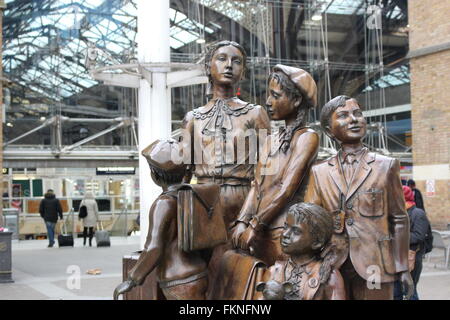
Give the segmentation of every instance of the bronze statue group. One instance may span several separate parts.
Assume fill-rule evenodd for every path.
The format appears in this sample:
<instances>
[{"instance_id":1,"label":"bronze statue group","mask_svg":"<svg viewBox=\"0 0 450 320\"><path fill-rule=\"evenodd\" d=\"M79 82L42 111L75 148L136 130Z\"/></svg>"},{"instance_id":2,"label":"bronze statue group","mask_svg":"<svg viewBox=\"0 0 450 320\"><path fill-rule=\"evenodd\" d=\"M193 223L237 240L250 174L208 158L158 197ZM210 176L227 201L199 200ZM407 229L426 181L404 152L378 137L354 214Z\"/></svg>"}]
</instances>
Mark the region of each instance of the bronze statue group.
<instances>
[{"instance_id":1,"label":"bronze statue group","mask_svg":"<svg viewBox=\"0 0 450 320\"><path fill-rule=\"evenodd\" d=\"M154 277L156 285L153 289L155 299L279 299L298 300L393 299L394 281L400 281L406 296L410 296L413 288L408 266L409 224L399 173L399 161L370 152L361 142L366 133L366 122L360 105L353 97L337 96L322 107L320 118L322 129L339 144L340 148L337 154L322 162L316 162L319 146L319 135L306 125L309 109L317 105L317 86L311 75L302 69L281 65L275 66L268 80L266 108L240 100L236 95L237 85L243 76L246 62L245 50L236 42L222 41L211 47L206 57L206 72L209 79L208 94L211 98L207 104L188 113L183 122L183 134L179 141L170 140L156 141L143 151L151 169L152 180L164 190L150 208L147 241L138 261L128 275L128 279L117 287L114 294L115 298L142 284L147 277ZM284 120L285 124L278 132L271 132L270 120ZM186 187L194 174L198 183Z\"/></svg>"}]
</instances>

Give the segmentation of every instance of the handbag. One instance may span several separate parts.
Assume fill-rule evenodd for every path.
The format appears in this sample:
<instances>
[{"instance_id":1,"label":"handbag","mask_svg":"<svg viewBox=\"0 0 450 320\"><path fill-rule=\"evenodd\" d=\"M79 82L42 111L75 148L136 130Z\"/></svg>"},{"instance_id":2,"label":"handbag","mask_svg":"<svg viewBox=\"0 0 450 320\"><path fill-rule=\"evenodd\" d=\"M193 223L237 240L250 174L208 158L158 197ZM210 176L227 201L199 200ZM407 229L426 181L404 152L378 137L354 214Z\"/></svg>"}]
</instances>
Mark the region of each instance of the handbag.
<instances>
[{"instance_id":1,"label":"handbag","mask_svg":"<svg viewBox=\"0 0 450 320\"><path fill-rule=\"evenodd\" d=\"M179 187L177 200L178 204L177 215L178 239L178 245L179 249L187 252L204 249L212 248L227 241L227 232L223 217L223 211L219 201L220 193L220 186L216 184L184 184Z\"/></svg>"},{"instance_id":2,"label":"handbag","mask_svg":"<svg viewBox=\"0 0 450 320\"><path fill-rule=\"evenodd\" d=\"M87 217L87 207L85 205L81 205L83 206L80 206L79 211L79 218L82 219L86 217Z\"/></svg>"},{"instance_id":3,"label":"handbag","mask_svg":"<svg viewBox=\"0 0 450 320\"><path fill-rule=\"evenodd\" d=\"M408 250L408 266L409 272L413 271L415 266L416 251L412 250Z\"/></svg>"}]
</instances>

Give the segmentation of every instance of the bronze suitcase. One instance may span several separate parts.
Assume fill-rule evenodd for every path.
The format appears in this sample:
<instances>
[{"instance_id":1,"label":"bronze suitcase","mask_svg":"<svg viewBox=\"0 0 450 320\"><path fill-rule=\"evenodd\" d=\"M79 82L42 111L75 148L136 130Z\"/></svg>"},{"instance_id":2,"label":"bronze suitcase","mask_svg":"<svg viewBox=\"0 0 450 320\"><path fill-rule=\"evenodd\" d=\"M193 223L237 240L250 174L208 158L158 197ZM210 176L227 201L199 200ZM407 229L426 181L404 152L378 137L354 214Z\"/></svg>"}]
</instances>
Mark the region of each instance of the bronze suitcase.
<instances>
[{"instance_id":1,"label":"bronze suitcase","mask_svg":"<svg viewBox=\"0 0 450 320\"><path fill-rule=\"evenodd\" d=\"M162 298L158 288L158 285L156 275L156 267L146 278L144 282L141 286L134 287L131 291L128 292L123 295L123 300L159 300ZM123 281L127 281L129 271L134 267L138 260L140 255L141 251L137 251L139 252L134 252L130 255L123 256Z\"/></svg>"}]
</instances>

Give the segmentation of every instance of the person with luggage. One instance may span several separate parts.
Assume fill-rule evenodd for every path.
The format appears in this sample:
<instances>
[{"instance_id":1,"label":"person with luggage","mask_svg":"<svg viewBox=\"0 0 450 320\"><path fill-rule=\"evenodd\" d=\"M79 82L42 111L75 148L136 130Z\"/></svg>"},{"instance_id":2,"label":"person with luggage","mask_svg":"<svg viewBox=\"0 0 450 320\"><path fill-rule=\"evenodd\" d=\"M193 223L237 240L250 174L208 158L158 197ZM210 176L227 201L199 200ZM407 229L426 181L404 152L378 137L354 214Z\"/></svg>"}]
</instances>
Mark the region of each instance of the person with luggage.
<instances>
[{"instance_id":1,"label":"person with luggage","mask_svg":"<svg viewBox=\"0 0 450 320\"><path fill-rule=\"evenodd\" d=\"M413 190L407 186L403 186L403 190L406 203L406 208L409 216L410 224L410 250L411 258L414 258L414 265L411 274L414 284L414 292L410 300L419 300L417 290L417 286L421 273L424 254L429 252L432 250L428 247L432 245L431 227L424 210L418 208L414 200L415 196ZM396 300L402 300L404 295L398 282L395 283L394 298Z\"/></svg>"},{"instance_id":2,"label":"person with luggage","mask_svg":"<svg viewBox=\"0 0 450 320\"><path fill-rule=\"evenodd\" d=\"M55 227L59 216L60 219L63 220L62 208L60 202L56 197L53 190L49 189L46 193L43 200L40 203L39 212L42 218L44 219L47 230L47 232L49 243L48 247L50 248L54 246L55 240L54 241L55 231Z\"/></svg>"},{"instance_id":3,"label":"person with luggage","mask_svg":"<svg viewBox=\"0 0 450 320\"><path fill-rule=\"evenodd\" d=\"M94 228L96 224L99 220L98 211L98 206L96 201L92 192L86 192L84 198L80 204L79 217L82 221L83 225L83 246L85 246L87 237L89 237L89 246L92 247L92 240L94 233ZM85 216L83 213L84 210Z\"/></svg>"},{"instance_id":4,"label":"person with luggage","mask_svg":"<svg viewBox=\"0 0 450 320\"><path fill-rule=\"evenodd\" d=\"M146 244L144 249L135 265L128 274L128 279L116 287L113 298L117 300L119 296L142 284L150 273L156 269L158 288L151 289L160 293L160 289L167 300L204 300L208 284L207 262L202 256L199 250L186 252L179 248L178 242L177 207L177 200L178 190L188 167L180 161L172 161L172 156L178 155L178 144L174 140L156 141L141 152L146 157L151 169L151 176L154 182L164 190L154 202L151 207L149 215L149 226ZM155 299L161 298L155 295Z\"/></svg>"}]
</instances>

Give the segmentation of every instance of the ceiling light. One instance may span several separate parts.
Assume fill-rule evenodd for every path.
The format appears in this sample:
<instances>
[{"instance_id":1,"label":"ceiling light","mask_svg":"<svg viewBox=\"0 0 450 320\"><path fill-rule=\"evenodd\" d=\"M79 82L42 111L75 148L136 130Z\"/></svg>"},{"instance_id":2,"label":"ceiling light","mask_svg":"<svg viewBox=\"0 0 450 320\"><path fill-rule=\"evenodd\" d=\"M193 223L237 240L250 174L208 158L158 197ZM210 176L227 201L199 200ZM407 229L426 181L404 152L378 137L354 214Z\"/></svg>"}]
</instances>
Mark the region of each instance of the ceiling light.
<instances>
[{"instance_id":1,"label":"ceiling light","mask_svg":"<svg viewBox=\"0 0 450 320\"><path fill-rule=\"evenodd\" d=\"M13 127L13 124L9 122L6 124L8 127Z\"/></svg>"},{"instance_id":2,"label":"ceiling light","mask_svg":"<svg viewBox=\"0 0 450 320\"><path fill-rule=\"evenodd\" d=\"M40 117L41 122L42 121L45 121L46 119L46 117Z\"/></svg>"},{"instance_id":3,"label":"ceiling light","mask_svg":"<svg viewBox=\"0 0 450 320\"><path fill-rule=\"evenodd\" d=\"M200 44L204 44L206 42L205 39L202 39L200 38L196 40L196 43Z\"/></svg>"},{"instance_id":4,"label":"ceiling light","mask_svg":"<svg viewBox=\"0 0 450 320\"><path fill-rule=\"evenodd\" d=\"M313 21L321 21L322 19L322 15L320 14L314 14L311 19Z\"/></svg>"}]
</instances>

